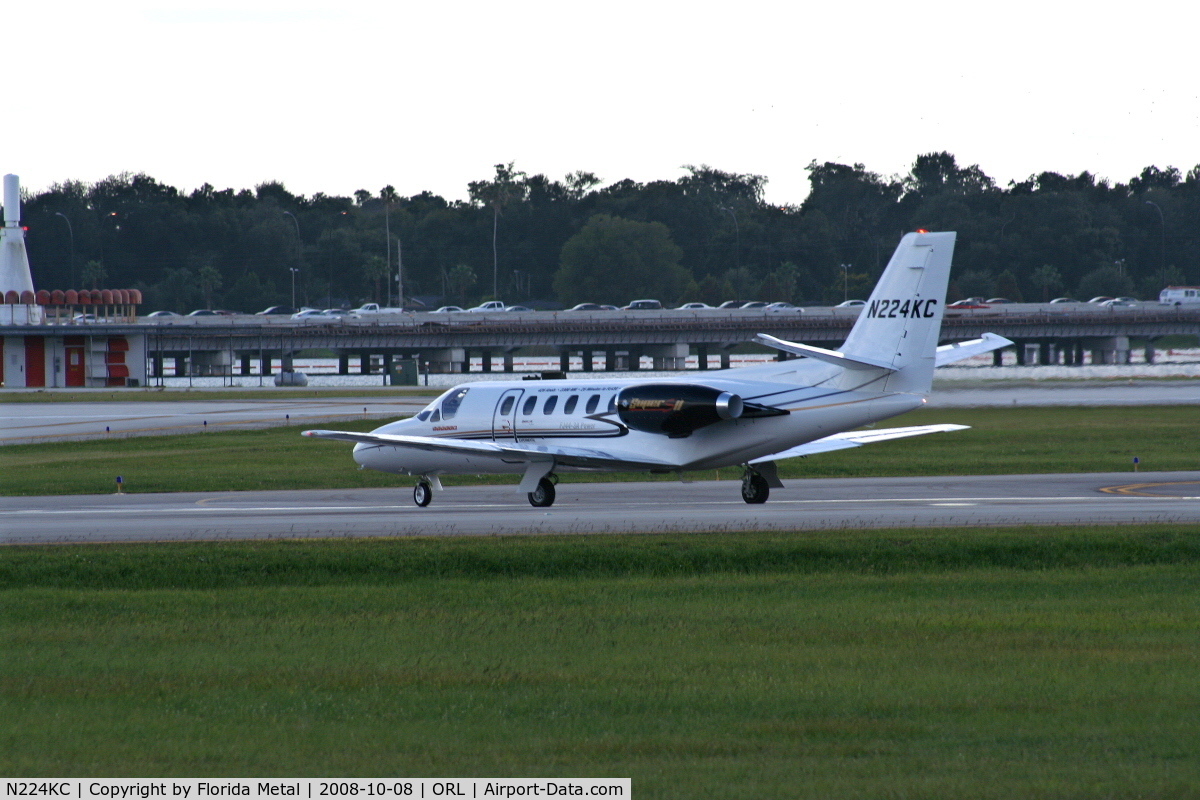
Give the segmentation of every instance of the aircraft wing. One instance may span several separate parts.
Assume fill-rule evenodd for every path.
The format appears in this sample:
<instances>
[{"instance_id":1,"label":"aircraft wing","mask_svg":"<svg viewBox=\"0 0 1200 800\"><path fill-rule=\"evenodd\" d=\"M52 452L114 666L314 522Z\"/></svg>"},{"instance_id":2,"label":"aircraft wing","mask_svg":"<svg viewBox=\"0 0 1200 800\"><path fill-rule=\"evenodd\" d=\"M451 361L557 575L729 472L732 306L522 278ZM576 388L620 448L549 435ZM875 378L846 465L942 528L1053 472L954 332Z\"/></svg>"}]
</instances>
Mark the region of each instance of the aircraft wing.
<instances>
[{"instance_id":1,"label":"aircraft wing","mask_svg":"<svg viewBox=\"0 0 1200 800\"><path fill-rule=\"evenodd\" d=\"M605 448L564 447L535 444L466 440L435 437L319 430L302 431L303 436L385 446L389 446L480 457L490 457L510 463L553 462L560 465L584 468L622 468L637 470L676 468L678 464L643 455Z\"/></svg>"},{"instance_id":2,"label":"aircraft wing","mask_svg":"<svg viewBox=\"0 0 1200 800\"><path fill-rule=\"evenodd\" d=\"M936 366L941 366L977 355L1015 344L1004 337L991 333L986 333L979 339L940 346L936 351Z\"/></svg>"},{"instance_id":3,"label":"aircraft wing","mask_svg":"<svg viewBox=\"0 0 1200 800\"><path fill-rule=\"evenodd\" d=\"M953 424L930 425L841 432L776 453L750 461L751 464L809 455L856 447L866 444L932 433L967 429L969 426Z\"/></svg>"}]
</instances>

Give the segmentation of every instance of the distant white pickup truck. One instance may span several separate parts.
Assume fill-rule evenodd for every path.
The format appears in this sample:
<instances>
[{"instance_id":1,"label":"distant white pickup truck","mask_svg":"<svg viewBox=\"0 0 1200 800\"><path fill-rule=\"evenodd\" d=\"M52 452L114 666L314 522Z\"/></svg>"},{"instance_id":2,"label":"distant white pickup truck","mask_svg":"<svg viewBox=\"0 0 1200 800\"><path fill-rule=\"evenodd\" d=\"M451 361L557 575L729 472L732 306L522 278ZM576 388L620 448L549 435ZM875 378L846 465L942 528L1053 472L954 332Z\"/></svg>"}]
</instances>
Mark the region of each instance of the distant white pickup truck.
<instances>
[{"instance_id":1,"label":"distant white pickup truck","mask_svg":"<svg viewBox=\"0 0 1200 800\"><path fill-rule=\"evenodd\" d=\"M366 303L359 307L348 312L353 315L399 314L403 313L403 309L396 307L385 307L375 303Z\"/></svg>"}]
</instances>

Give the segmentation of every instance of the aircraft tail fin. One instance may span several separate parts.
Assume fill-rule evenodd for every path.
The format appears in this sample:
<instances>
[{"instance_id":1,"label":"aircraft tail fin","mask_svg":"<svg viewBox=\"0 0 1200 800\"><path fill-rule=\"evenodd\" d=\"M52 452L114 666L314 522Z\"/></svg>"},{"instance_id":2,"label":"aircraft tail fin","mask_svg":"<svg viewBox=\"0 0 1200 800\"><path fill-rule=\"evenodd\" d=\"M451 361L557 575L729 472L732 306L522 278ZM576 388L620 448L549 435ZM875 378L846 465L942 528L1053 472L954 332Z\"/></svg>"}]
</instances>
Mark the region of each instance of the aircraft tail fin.
<instances>
[{"instance_id":1,"label":"aircraft tail fin","mask_svg":"<svg viewBox=\"0 0 1200 800\"><path fill-rule=\"evenodd\" d=\"M903 237L840 351L845 358L871 364L887 365L888 371L881 370L873 384L881 391L927 394L931 386L956 234L952 232L914 232ZM845 388L864 385L862 369L844 371L841 381Z\"/></svg>"}]
</instances>

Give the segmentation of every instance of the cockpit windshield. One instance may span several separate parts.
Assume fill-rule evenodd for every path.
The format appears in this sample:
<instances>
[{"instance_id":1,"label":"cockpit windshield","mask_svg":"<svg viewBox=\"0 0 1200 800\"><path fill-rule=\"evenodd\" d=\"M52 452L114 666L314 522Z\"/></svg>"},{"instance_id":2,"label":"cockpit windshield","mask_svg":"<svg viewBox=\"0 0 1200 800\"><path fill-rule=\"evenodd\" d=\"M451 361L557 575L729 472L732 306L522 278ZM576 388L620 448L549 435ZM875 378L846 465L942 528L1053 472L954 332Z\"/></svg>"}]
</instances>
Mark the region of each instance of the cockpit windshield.
<instances>
[{"instance_id":1,"label":"cockpit windshield","mask_svg":"<svg viewBox=\"0 0 1200 800\"><path fill-rule=\"evenodd\" d=\"M468 388L457 388L446 393L436 399L414 417L418 420L436 422L453 418L456 414L462 402L469 390Z\"/></svg>"},{"instance_id":2,"label":"cockpit windshield","mask_svg":"<svg viewBox=\"0 0 1200 800\"><path fill-rule=\"evenodd\" d=\"M449 420L455 416L462 402L469 390L468 388L460 388L444 396L441 406L442 419Z\"/></svg>"}]
</instances>

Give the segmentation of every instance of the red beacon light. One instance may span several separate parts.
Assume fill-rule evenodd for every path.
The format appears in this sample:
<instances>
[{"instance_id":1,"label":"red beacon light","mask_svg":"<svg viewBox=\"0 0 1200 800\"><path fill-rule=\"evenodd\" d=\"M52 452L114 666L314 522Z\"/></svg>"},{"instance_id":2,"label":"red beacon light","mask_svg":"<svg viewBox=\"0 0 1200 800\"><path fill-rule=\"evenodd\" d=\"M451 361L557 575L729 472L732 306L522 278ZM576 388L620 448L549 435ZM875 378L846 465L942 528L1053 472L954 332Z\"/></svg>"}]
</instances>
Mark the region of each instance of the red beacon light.
<instances>
[{"instance_id":1,"label":"red beacon light","mask_svg":"<svg viewBox=\"0 0 1200 800\"><path fill-rule=\"evenodd\" d=\"M915 233L922 234L928 233L928 229L918 228Z\"/></svg>"}]
</instances>

